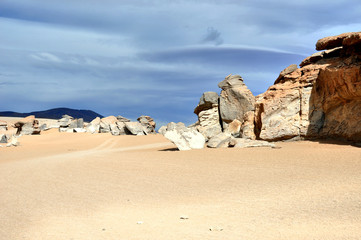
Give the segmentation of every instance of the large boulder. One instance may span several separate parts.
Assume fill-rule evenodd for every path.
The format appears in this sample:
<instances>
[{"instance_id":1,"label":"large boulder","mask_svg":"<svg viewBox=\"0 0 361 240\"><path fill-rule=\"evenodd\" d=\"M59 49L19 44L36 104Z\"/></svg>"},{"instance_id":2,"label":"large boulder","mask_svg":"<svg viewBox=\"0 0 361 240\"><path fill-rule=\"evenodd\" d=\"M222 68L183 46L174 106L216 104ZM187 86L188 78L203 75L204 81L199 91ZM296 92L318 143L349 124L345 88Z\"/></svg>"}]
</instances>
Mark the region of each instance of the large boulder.
<instances>
[{"instance_id":1,"label":"large boulder","mask_svg":"<svg viewBox=\"0 0 361 240\"><path fill-rule=\"evenodd\" d=\"M255 98L252 93L247 87L244 83L242 77L238 75L229 75L221 82L217 85L222 89L220 96L219 104L220 114L221 120L223 124L223 128L226 129L228 124L236 119L242 121L245 113L249 111L253 111L255 107Z\"/></svg>"},{"instance_id":2,"label":"large boulder","mask_svg":"<svg viewBox=\"0 0 361 240\"><path fill-rule=\"evenodd\" d=\"M36 116L32 115L18 121L15 123L14 124L14 128L18 128L17 129L16 135L31 135L40 134L41 131L39 127L39 121L35 119L35 117Z\"/></svg>"},{"instance_id":3,"label":"large boulder","mask_svg":"<svg viewBox=\"0 0 361 240\"><path fill-rule=\"evenodd\" d=\"M167 125L164 136L176 145L179 150L183 150L200 149L204 148L205 142L206 140L204 136L193 128L188 128L182 123L174 123L172 122Z\"/></svg>"},{"instance_id":4,"label":"large boulder","mask_svg":"<svg viewBox=\"0 0 361 240\"><path fill-rule=\"evenodd\" d=\"M196 126L197 130L201 133L208 139L212 138L212 137L217 135L222 132L222 129L220 123L218 105L219 97L217 93L213 92L204 92L197 106L193 112L198 115L198 123Z\"/></svg>"},{"instance_id":5,"label":"large boulder","mask_svg":"<svg viewBox=\"0 0 361 240\"><path fill-rule=\"evenodd\" d=\"M111 128L110 125L116 125L116 122L119 120L114 116L107 116L109 117L102 118L100 122L100 132L103 133L107 133L111 132Z\"/></svg>"},{"instance_id":6,"label":"large boulder","mask_svg":"<svg viewBox=\"0 0 361 240\"><path fill-rule=\"evenodd\" d=\"M155 128L156 128L156 124L154 120L154 119L149 116L146 116L142 115L137 119L139 122L144 128L146 134L154 134L156 133Z\"/></svg>"}]
</instances>

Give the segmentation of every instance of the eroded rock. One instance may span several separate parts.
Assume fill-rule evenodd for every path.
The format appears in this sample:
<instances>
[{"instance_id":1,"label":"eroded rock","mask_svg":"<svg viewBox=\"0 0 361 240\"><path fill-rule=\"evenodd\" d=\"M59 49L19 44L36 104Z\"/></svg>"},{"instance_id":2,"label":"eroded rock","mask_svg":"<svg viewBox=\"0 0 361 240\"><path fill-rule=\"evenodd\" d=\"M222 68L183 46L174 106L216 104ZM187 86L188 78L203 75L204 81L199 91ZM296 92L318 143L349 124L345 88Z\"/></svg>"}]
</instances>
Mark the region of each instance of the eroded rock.
<instances>
[{"instance_id":1,"label":"eroded rock","mask_svg":"<svg viewBox=\"0 0 361 240\"><path fill-rule=\"evenodd\" d=\"M238 75L229 75L221 82L217 85L222 89L220 96L219 104L220 114L221 120L223 124L223 129L227 129L228 124L236 119L242 121L245 113L249 111L253 111L255 106L255 98L252 93L247 87L244 83L242 77Z\"/></svg>"}]
</instances>

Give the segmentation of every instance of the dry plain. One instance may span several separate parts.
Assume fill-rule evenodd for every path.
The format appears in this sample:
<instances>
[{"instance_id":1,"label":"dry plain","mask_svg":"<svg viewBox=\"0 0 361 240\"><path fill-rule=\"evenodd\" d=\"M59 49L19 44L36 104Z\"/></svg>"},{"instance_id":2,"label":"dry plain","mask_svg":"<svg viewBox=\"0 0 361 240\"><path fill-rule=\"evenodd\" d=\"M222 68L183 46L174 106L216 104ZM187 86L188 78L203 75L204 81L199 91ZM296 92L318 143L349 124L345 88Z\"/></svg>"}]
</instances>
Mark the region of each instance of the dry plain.
<instances>
[{"instance_id":1,"label":"dry plain","mask_svg":"<svg viewBox=\"0 0 361 240\"><path fill-rule=\"evenodd\" d=\"M281 148L219 149L207 149L177 152L172 144L161 135L139 136L113 136L109 134L61 133L50 129L37 136L20 136L20 147L0 148L0 239L58 240L109 239L307 239L361 239L361 148L348 145L306 141L298 142L276 143Z\"/></svg>"}]
</instances>

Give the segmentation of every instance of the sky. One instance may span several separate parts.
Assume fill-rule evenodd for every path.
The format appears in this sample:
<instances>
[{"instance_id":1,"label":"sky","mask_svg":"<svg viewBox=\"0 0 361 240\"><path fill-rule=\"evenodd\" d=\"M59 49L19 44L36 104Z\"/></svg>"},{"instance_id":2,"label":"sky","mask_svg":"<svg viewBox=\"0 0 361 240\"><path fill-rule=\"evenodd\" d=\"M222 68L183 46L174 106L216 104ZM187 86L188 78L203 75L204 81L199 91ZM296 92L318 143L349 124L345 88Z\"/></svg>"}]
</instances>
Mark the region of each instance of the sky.
<instances>
[{"instance_id":1,"label":"sky","mask_svg":"<svg viewBox=\"0 0 361 240\"><path fill-rule=\"evenodd\" d=\"M156 0L150 1L140 0L0 0L0 111L30 112L59 107L92 110L106 116L121 115L134 120L141 115L148 115L154 118L159 126L172 121L190 124L198 120L193 112L203 92L210 91L220 92L217 84L230 74L239 74L255 96L263 92L275 81L282 70L292 64L298 64L305 58L315 52L315 44L318 39L346 32L361 31L361 1L357 0L306 0L302 1L286 0L271 1L263 0Z\"/></svg>"}]
</instances>

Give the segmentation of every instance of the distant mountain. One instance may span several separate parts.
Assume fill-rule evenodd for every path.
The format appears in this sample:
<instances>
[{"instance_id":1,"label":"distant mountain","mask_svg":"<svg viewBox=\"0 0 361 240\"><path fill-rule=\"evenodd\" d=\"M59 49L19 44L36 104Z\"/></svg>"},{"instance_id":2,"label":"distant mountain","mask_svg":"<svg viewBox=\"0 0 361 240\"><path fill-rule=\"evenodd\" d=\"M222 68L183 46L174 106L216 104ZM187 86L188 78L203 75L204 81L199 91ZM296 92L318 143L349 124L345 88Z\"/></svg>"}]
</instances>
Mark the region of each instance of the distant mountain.
<instances>
[{"instance_id":1,"label":"distant mountain","mask_svg":"<svg viewBox=\"0 0 361 240\"><path fill-rule=\"evenodd\" d=\"M89 110L80 110L65 108L53 108L55 109L51 109L43 111L38 111L27 113L21 113L8 111L0 112L0 116L11 117L25 117L31 115L35 115L36 118L61 119L62 115L66 114L71 116L75 118L83 118L85 122L89 122L93 120L94 118L98 117L103 118L103 116L93 111Z\"/></svg>"}]
</instances>

